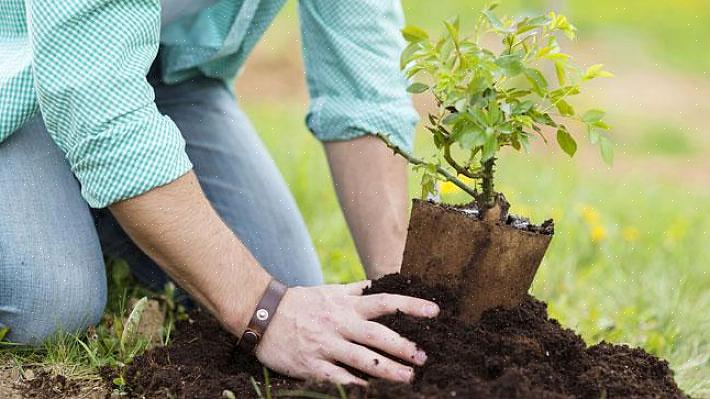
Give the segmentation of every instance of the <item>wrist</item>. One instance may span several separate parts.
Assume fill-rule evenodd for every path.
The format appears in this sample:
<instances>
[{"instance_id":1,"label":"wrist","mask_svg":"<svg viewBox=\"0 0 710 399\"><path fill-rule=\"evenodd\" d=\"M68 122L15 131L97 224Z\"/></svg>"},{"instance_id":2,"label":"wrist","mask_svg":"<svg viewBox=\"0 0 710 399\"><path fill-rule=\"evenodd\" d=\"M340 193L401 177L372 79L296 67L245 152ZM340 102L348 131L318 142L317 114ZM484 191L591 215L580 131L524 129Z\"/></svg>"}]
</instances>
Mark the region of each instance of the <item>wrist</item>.
<instances>
[{"instance_id":1,"label":"wrist","mask_svg":"<svg viewBox=\"0 0 710 399\"><path fill-rule=\"evenodd\" d=\"M249 278L242 281L231 292L227 292L222 301L218 310L218 316L227 330L238 338L242 336L248 325L251 319L259 301L266 290L272 277L262 269L257 271Z\"/></svg>"}]
</instances>

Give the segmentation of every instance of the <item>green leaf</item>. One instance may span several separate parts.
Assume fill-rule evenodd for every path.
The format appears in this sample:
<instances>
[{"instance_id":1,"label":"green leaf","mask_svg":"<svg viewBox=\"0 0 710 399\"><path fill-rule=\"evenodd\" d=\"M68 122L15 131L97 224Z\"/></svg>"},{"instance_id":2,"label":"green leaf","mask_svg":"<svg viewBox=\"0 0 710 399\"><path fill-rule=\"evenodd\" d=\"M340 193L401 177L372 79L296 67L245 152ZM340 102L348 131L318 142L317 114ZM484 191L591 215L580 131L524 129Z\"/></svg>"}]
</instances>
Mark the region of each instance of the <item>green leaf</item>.
<instances>
[{"instance_id":1,"label":"green leaf","mask_svg":"<svg viewBox=\"0 0 710 399\"><path fill-rule=\"evenodd\" d=\"M9 327L4 327L0 328L0 342L2 342L10 331Z\"/></svg>"},{"instance_id":2,"label":"green leaf","mask_svg":"<svg viewBox=\"0 0 710 399\"><path fill-rule=\"evenodd\" d=\"M450 21L444 21L444 24L451 37L454 41L458 41L459 37L459 34L460 22L458 17Z\"/></svg>"},{"instance_id":3,"label":"green leaf","mask_svg":"<svg viewBox=\"0 0 710 399\"><path fill-rule=\"evenodd\" d=\"M506 29L504 25L498 17L489 9L490 10L486 10L482 11L483 14L488 21L491 26L492 27L496 30L501 31L505 31Z\"/></svg>"},{"instance_id":4,"label":"green leaf","mask_svg":"<svg viewBox=\"0 0 710 399\"><path fill-rule=\"evenodd\" d=\"M594 127L606 130L609 130L611 127L603 121L599 121L592 123L592 127L593 125Z\"/></svg>"},{"instance_id":5,"label":"green leaf","mask_svg":"<svg viewBox=\"0 0 710 399\"><path fill-rule=\"evenodd\" d=\"M452 125L456 123L461 117L462 119L462 114L460 113L452 113L448 115L441 121L442 124L447 125Z\"/></svg>"},{"instance_id":6,"label":"green leaf","mask_svg":"<svg viewBox=\"0 0 710 399\"><path fill-rule=\"evenodd\" d=\"M519 103L514 106L512 113L514 115L518 115L526 113L532 108L534 104L533 101L529 100L525 100L525 101Z\"/></svg>"},{"instance_id":7,"label":"green leaf","mask_svg":"<svg viewBox=\"0 0 710 399\"><path fill-rule=\"evenodd\" d=\"M498 103L495 99L491 99L488 105L488 120L490 126L494 126L498 124L503 116L500 108Z\"/></svg>"},{"instance_id":8,"label":"green leaf","mask_svg":"<svg viewBox=\"0 0 710 399\"><path fill-rule=\"evenodd\" d=\"M492 158L495 154L498 149L497 135L491 134L486 137L482 150L481 161L484 162Z\"/></svg>"},{"instance_id":9,"label":"green leaf","mask_svg":"<svg viewBox=\"0 0 710 399\"><path fill-rule=\"evenodd\" d=\"M474 148L479 147L483 145L485 141L485 136L483 131L475 126L472 126L463 131L463 132L457 141L460 147L465 150L471 150Z\"/></svg>"},{"instance_id":10,"label":"green leaf","mask_svg":"<svg viewBox=\"0 0 710 399\"><path fill-rule=\"evenodd\" d=\"M557 130L557 141L561 149L571 157L573 157L577 150L577 144L576 142L569 132L565 129L561 128Z\"/></svg>"},{"instance_id":11,"label":"green leaf","mask_svg":"<svg viewBox=\"0 0 710 399\"><path fill-rule=\"evenodd\" d=\"M533 86L533 90L538 94L542 96L544 91L548 88L548 83L543 74L538 70L534 68L524 68L524 73L528 80L531 84Z\"/></svg>"},{"instance_id":12,"label":"green leaf","mask_svg":"<svg viewBox=\"0 0 710 399\"><path fill-rule=\"evenodd\" d=\"M603 70L604 64L598 64L590 66L583 75L582 80L590 80L595 78L604 77L613 77L614 75L610 72Z\"/></svg>"},{"instance_id":13,"label":"green leaf","mask_svg":"<svg viewBox=\"0 0 710 399\"><path fill-rule=\"evenodd\" d=\"M415 53L421 49L419 42L412 42L405 48L401 54L400 59L400 69L404 69L415 57Z\"/></svg>"},{"instance_id":14,"label":"green leaf","mask_svg":"<svg viewBox=\"0 0 710 399\"><path fill-rule=\"evenodd\" d=\"M523 71L524 65L521 60L520 56L516 54L512 54L508 55L504 55L496 59L495 63L504 70L505 74L509 77L514 77L518 75Z\"/></svg>"},{"instance_id":15,"label":"green leaf","mask_svg":"<svg viewBox=\"0 0 710 399\"><path fill-rule=\"evenodd\" d=\"M542 15L530 19L527 23L528 25L538 27L547 25L551 23L552 19L547 15Z\"/></svg>"},{"instance_id":16,"label":"green leaf","mask_svg":"<svg viewBox=\"0 0 710 399\"><path fill-rule=\"evenodd\" d=\"M463 112L465 109L468 103L467 99L465 98L461 98L454 103L454 108L459 112Z\"/></svg>"},{"instance_id":17,"label":"green leaf","mask_svg":"<svg viewBox=\"0 0 710 399\"><path fill-rule=\"evenodd\" d=\"M123 328L120 341L120 346L121 350L125 350L129 346L134 344L138 337L138 327L144 311L148 301L148 297L143 297L137 301L133 309L129 315Z\"/></svg>"},{"instance_id":18,"label":"green leaf","mask_svg":"<svg viewBox=\"0 0 710 399\"><path fill-rule=\"evenodd\" d=\"M566 73L565 66L564 62L560 61L557 61L553 64L555 64L555 69L558 80L560 86L564 86L566 83Z\"/></svg>"},{"instance_id":19,"label":"green leaf","mask_svg":"<svg viewBox=\"0 0 710 399\"><path fill-rule=\"evenodd\" d=\"M592 109L585 112L586 113L582 116L582 120L586 123L591 124L596 123L601 121L605 115L605 112L602 110L596 109Z\"/></svg>"},{"instance_id":20,"label":"green leaf","mask_svg":"<svg viewBox=\"0 0 710 399\"><path fill-rule=\"evenodd\" d=\"M556 122L551 118L551 116L547 113L546 113L533 112L529 114L536 123L540 123L549 126L556 127L558 126Z\"/></svg>"},{"instance_id":21,"label":"green leaf","mask_svg":"<svg viewBox=\"0 0 710 399\"><path fill-rule=\"evenodd\" d=\"M422 93L429 89L429 86L423 83L418 82L414 82L416 83L412 83L407 89L407 92L411 93L416 94Z\"/></svg>"},{"instance_id":22,"label":"green leaf","mask_svg":"<svg viewBox=\"0 0 710 399\"><path fill-rule=\"evenodd\" d=\"M406 41L413 42L418 42L423 41L428 39L429 37L428 33L420 28L413 26L407 26L401 30L402 34Z\"/></svg>"},{"instance_id":23,"label":"green leaf","mask_svg":"<svg viewBox=\"0 0 710 399\"><path fill-rule=\"evenodd\" d=\"M601 135L599 131L595 129L590 125L588 128L588 138L590 142L590 144L595 145L599 143Z\"/></svg>"},{"instance_id":24,"label":"green leaf","mask_svg":"<svg viewBox=\"0 0 710 399\"><path fill-rule=\"evenodd\" d=\"M436 187L436 183L435 179L429 171L429 173L425 171L422 175L421 186L422 187L421 198L426 200L431 196L436 196L437 192Z\"/></svg>"},{"instance_id":25,"label":"green leaf","mask_svg":"<svg viewBox=\"0 0 710 399\"><path fill-rule=\"evenodd\" d=\"M573 107L567 102L564 100L558 100L555 105L561 115L566 116L571 116L575 115L575 111Z\"/></svg>"},{"instance_id":26,"label":"green leaf","mask_svg":"<svg viewBox=\"0 0 710 399\"><path fill-rule=\"evenodd\" d=\"M607 165L612 166L613 164L614 154L613 149L613 145L610 139L604 134L600 134L599 139L600 150L602 158Z\"/></svg>"}]
</instances>

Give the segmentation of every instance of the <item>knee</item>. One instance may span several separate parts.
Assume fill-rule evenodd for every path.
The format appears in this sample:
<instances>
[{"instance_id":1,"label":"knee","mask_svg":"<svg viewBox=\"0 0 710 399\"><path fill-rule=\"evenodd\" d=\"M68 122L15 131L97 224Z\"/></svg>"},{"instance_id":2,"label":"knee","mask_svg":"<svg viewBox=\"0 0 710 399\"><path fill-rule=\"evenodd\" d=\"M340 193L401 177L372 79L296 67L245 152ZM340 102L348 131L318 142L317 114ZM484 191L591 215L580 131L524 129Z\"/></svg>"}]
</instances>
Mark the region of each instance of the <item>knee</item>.
<instances>
[{"instance_id":1,"label":"knee","mask_svg":"<svg viewBox=\"0 0 710 399\"><path fill-rule=\"evenodd\" d=\"M5 276L0 281L2 288L0 298L0 325L10 329L7 339L12 342L36 345L54 337L59 333L77 333L100 321L106 302L107 292L103 262L90 268L86 266L71 273L63 267L53 270L47 265L23 265L12 274L5 273L7 267L3 266ZM8 277L12 277L12 281L8 281Z\"/></svg>"}]
</instances>

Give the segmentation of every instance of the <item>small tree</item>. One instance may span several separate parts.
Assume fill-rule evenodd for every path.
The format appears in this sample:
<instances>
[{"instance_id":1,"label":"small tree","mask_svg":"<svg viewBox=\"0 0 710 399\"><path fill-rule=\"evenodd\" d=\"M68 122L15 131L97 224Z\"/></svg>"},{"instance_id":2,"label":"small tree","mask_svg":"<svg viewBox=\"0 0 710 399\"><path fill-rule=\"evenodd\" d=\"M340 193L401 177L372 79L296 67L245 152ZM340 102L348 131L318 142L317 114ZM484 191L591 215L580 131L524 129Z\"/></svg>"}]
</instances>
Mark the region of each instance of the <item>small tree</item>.
<instances>
[{"instance_id":1,"label":"small tree","mask_svg":"<svg viewBox=\"0 0 710 399\"><path fill-rule=\"evenodd\" d=\"M586 125L589 142L599 146L604 161L612 163L612 147L607 131L609 127L603 120L605 112L594 108L579 115L567 99L581 93L581 84L595 78L613 76L600 64L581 69L571 63L571 57L561 51L557 36L575 39L576 29L565 16L554 13L533 17L499 19L493 11L497 4L486 6L479 17L472 35L462 36L458 18L444 23L447 32L435 41L422 29L410 25L401 31L409 44L401 55L401 67L409 79L420 78L407 89L412 93L432 92L438 109L428 116L427 129L431 132L439 155L434 162L425 162L395 147L383 136L388 145L422 170L422 196L436 194L436 180L449 180L474 197L483 212L494 206L497 196L494 187L494 168L499 150L507 145L519 151L528 151L530 136L540 136L546 143L545 128L556 130L556 140L562 150L571 157L576 153L577 143L566 124L575 121ZM481 45L481 35L487 31L501 38L503 47L497 54ZM556 82L550 83L540 69L547 66L555 71ZM456 160L451 149L456 144L466 155ZM456 176L465 176L477 182L475 188L467 185Z\"/></svg>"}]
</instances>

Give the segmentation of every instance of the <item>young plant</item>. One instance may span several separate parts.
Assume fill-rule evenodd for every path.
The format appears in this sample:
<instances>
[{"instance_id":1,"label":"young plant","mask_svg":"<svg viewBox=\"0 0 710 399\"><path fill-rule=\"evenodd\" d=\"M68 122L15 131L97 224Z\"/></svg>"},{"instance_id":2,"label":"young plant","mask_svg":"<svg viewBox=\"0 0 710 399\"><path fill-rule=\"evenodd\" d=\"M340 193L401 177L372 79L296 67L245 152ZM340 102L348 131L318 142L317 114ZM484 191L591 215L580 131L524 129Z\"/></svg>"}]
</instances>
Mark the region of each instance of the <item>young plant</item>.
<instances>
[{"instance_id":1,"label":"young plant","mask_svg":"<svg viewBox=\"0 0 710 399\"><path fill-rule=\"evenodd\" d=\"M444 23L446 31L442 37L434 39L422 29L410 25L401 31L408 44L401 56L401 67L409 79L418 78L407 90L412 93L432 93L438 109L428 116L427 130L431 132L438 155L433 162L423 161L393 146L385 136L380 135L390 146L422 171L422 196L436 195L438 180L449 180L473 196L482 212L495 206L498 196L494 188L494 168L500 149L508 146L520 151L528 151L531 136L539 136L547 143L548 130L555 131L558 146L571 157L577 151L577 142L568 128L568 123L580 123L586 126L588 141L600 147L602 157L608 163L612 162L612 148L602 110L591 109L579 114L567 100L581 93L581 84L596 78L613 76L600 64L581 69L573 64L569 55L561 51L559 38L575 39L577 29L562 15L551 12L546 15L514 19L497 17L494 13L495 3L482 10L472 35L462 35L458 18ZM497 52L483 46L482 41L485 32L496 36L503 45ZM476 182L471 188L457 177L464 176ZM542 71L549 70L555 73L555 80L550 82ZM454 146L459 148L455 156Z\"/></svg>"}]
</instances>

